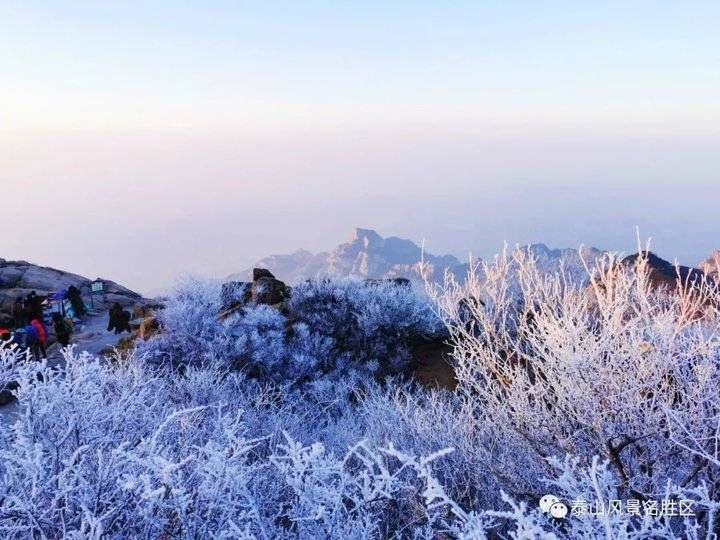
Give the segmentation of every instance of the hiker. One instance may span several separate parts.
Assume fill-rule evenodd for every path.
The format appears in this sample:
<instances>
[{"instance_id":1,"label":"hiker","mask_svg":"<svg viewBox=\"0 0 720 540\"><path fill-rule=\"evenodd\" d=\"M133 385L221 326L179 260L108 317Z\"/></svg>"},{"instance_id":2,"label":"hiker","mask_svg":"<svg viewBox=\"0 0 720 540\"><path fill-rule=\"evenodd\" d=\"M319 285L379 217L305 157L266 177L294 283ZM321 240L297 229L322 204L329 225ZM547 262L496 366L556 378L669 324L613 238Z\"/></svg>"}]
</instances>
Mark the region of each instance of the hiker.
<instances>
[{"instance_id":1,"label":"hiker","mask_svg":"<svg viewBox=\"0 0 720 540\"><path fill-rule=\"evenodd\" d=\"M26 305L25 309L27 313L30 320L36 319L42 322L43 318L43 305L44 298L38 296L36 292L32 291L27 297L26 301Z\"/></svg>"},{"instance_id":2,"label":"hiker","mask_svg":"<svg viewBox=\"0 0 720 540\"><path fill-rule=\"evenodd\" d=\"M53 313L52 317L53 321L53 328L58 341L62 347L67 347L70 342L70 337L72 332L72 328L67 320L63 318L60 313Z\"/></svg>"},{"instance_id":3,"label":"hiker","mask_svg":"<svg viewBox=\"0 0 720 540\"><path fill-rule=\"evenodd\" d=\"M72 284L67 291L67 296L71 303L73 311L76 317L81 318L87 313L85 305L82 299L81 294L79 289Z\"/></svg>"},{"instance_id":4,"label":"hiker","mask_svg":"<svg viewBox=\"0 0 720 540\"><path fill-rule=\"evenodd\" d=\"M129 321L130 321L130 313L122 309L122 307L119 303L115 302L109 311L109 320L108 331L112 331L114 328L115 334L119 334L124 331L131 332Z\"/></svg>"},{"instance_id":5,"label":"hiker","mask_svg":"<svg viewBox=\"0 0 720 540\"><path fill-rule=\"evenodd\" d=\"M108 331L116 330L117 334L117 330L120 313L122 309L119 303L115 302L109 310L109 322L107 330Z\"/></svg>"},{"instance_id":6,"label":"hiker","mask_svg":"<svg viewBox=\"0 0 720 540\"><path fill-rule=\"evenodd\" d=\"M39 356L41 352L43 358L47 359L47 354L45 345L47 340L47 331L42 321L37 319L33 319L30 324L34 328L37 339L36 346L36 350L33 351L33 355L35 356L36 360L39 360Z\"/></svg>"},{"instance_id":7,"label":"hiker","mask_svg":"<svg viewBox=\"0 0 720 540\"><path fill-rule=\"evenodd\" d=\"M11 313L14 320L14 328L22 328L29 323L29 315L22 297L17 297L11 309Z\"/></svg>"},{"instance_id":8,"label":"hiker","mask_svg":"<svg viewBox=\"0 0 720 540\"><path fill-rule=\"evenodd\" d=\"M46 348L45 350L46 335L47 335L43 326L37 319L33 319L24 329L25 337L25 346L31 351L34 361L40 361L40 357L47 358Z\"/></svg>"}]
</instances>

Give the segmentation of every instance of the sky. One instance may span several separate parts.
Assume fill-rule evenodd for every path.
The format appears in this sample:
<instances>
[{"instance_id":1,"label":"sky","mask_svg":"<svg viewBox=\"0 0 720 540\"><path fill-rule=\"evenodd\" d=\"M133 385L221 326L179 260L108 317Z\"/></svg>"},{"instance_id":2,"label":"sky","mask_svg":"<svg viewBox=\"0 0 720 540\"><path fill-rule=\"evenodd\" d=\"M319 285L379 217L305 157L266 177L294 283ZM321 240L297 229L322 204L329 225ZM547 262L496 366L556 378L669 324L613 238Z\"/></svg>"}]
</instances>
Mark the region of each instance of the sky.
<instances>
[{"instance_id":1,"label":"sky","mask_svg":"<svg viewBox=\"0 0 720 540\"><path fill-rule=\"evenodd\" d=\"M504 243L542 242L554 248L587 245L625 252L633 250L636 226L662 256L693 265L720 247L720 39L718 2L424 2L420 1L186 2L49 2L3 0L0 9L0 255L111 279L145 292L168 286L182 274L221 276L244 269L263 256L305 248L315 251L332 248L359 226L425 243L430 252L491 257Z\"/></svg>"}]
</instances>

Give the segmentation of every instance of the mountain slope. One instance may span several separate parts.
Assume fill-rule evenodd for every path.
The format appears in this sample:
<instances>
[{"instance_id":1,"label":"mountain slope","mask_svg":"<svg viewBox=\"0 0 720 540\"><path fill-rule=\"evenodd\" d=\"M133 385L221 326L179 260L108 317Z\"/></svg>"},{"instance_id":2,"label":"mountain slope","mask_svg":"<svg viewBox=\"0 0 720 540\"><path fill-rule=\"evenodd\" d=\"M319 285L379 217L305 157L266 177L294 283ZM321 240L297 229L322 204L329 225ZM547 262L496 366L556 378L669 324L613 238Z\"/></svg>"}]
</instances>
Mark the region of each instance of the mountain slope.
<instances>
[{"instance_id":1,"label":"mountain slope","mask_svg":"<svg viewBox=\"0 0 720 540\"><path fill-rule=\"evenodd\" d=\"M663 284L674 286L678 277L684 282L690 281L699 283L702 279L704 272L697 268L674 264L661 258L651 251L646 253L649 270L649 274L651 281L657 284ZM622 263L628 265L633 265L637 264L639 254L633 254L623 258Z\"/></svg>"}]
</instances>

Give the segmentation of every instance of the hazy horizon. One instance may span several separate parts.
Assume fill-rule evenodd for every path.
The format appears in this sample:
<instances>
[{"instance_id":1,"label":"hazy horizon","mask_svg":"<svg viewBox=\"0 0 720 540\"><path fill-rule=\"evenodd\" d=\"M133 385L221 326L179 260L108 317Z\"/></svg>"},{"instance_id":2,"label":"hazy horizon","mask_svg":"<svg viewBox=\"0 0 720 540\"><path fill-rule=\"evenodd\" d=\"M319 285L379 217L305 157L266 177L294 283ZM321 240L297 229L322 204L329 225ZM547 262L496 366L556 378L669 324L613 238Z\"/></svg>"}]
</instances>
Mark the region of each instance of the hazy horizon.
<instances>
[{"instance_id":1,"label":"hazy horizon","mask_svg":"<svg viewBox=\"0 0 720 540\"><path fill-rule=\"evenodd\" d=\"M263 256L305 248L315 252L333 248L358 226L421 242L435 254L492 256L503 244L541 242L556 248L584 244L627 253L634 248L636 225L661 256L693 266L720 247L718 210L720 161L720 37L715 28L720 5L708 1L666 6L649 2L538 6L518 1L499 5L454 4L271 2L258 5L213 1L198 5L170 2L116 5L79 2L64 6L33 1L4 4L0 11L0 182L3 193L1 259L23 259L93 277L103 276L144 292L169 285L182 273L222 276L242 270Z\"/></svg>"}]
</instances>

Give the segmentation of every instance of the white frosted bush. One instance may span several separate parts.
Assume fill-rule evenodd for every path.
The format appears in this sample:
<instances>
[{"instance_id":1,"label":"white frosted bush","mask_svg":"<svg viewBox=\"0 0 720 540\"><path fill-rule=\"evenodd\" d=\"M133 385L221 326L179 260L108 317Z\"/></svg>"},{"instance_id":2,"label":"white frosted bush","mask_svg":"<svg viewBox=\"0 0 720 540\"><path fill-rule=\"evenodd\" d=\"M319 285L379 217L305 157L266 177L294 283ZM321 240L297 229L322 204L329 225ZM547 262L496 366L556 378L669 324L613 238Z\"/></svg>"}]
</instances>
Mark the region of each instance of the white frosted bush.
<instances>
[{"instance_id":1,"label":"white frosted bush","mask_svg":"<svg viewBox=\"0 0 720 540\"><path fill-rule=\"evenodd\" d=\"M17 382L18 374L18 368L22 362L28 361L28 355L20 350L16 344L12 343L4 346L0 346L0 392L4 389L9 388L11 383Z\"/></svg>"},{"instance_id":2,"label":"white frosted bush","mask_svg":"<svg viewBox=\"0 0 720 540\"><path fill-rule=\"evenodd\" d=\"M678 282L671 288L653 284L646 257L641 254L636 266L628 266L611 257L589 272L589 286L572 280L562 273L549 275L539 272L532 259L510 261L506 253L493 264L471 269L466 283L458 283L449 275L443 286L431 291L449 328L457 362L458 390L467 417L481 430L492 429L493 435L483 459L503 487L516 496L541 497L541 478L553 475L552 458L574 457L588 468L596 455L609 462L622 497L661 499L669 483L683 490L706 484L711 500L720 497L717 456L720 376L719 292L710 281ZM510 268L518 268L510 279Z\"/></svg>"},{"instance_id":3,"label":"white frosted bush","mask_svg":"<svg viewBox=\"0 0 720 540\"><path fill-rule=\"evenodd\" d=\"M366 378L400 373L408 367L410 358L409 348L413 340L436 336L443 331L441 322L433 312L427 298L408 287L387 283L367 284L356 280L311 280L294 288L286 310L282 313L272 306L249 304L226 319L220 320L218 316L221 309L221 289L217 284L189 281L181 285L159 314L163 332L142 345L142 351L156 363L168 363L190 365L218 365L244 370L252 377L281 384L302 384L322 378Z\"/></svg>"},{"instance_id":4,"label":"white frosted bush","mask_svg":"<svg viewBox=\"0 0 720 540\"><path fill-rule=\"evenodd\" d=\"M294 287L288 308L293 319L302 322L311 330L332 338L334 342L334 353L341 371L352 369L384 375L401 373L408 366L410 359L409 346L412 341L443 335L444 329L440 320L433 311L427 298L409 286L400 285L390 282L376 282L370 283L347 279L309 280Z\"/></svg>"},{"instance_id":5,"label":"white frosted bush","mask_svg":"<svg viewBox=\"0 0 720 540\"><path fill-rule=\"evenodd\" d=\"M4 538L410 538L497 538L642 538L680 535L701 538L717 508L707 482L688 488L666 484L664 495L692 499L703 516L701 523L692 518L672 522L624 517L605 519L572 516L561 523L538 511L535 500L502 494L483 459L487 455L477 446L488 434L476 432L455 401L444 394L423 392L406 385L393 392L371 384L353 401L332 402L318 409L319 396L308 398L305 392L280 393L217 367L190 367L182 372L152 369L144 360L132 357L115 366L68 350L65 368L52 369L43 363L18 365L20 412L0 434L0 535ZM549 477L538 479L537 489L552 492L566 501L581 497L617 497L623 487L611 465L594 459L586 468L580 458L548 461Z\"/></svg>"},{"instance_id":6,"label":"white frosted bush","mask_svg":"<svg viewBox=\"0 0 720 540\"><path fill-rule=\"evenodd\" d=\"M193 279L186 279L178 285L173 294L166 300L164 309L158 311L157 316L163 331L141 346L147 358L156 363L167 364L171 363L196 365L227 364L233 350L233 340L226 328L217 318L222 303L221 294L221 286L216 282Z\"/></svg>"},{"instance_id":7,"label":"white frosted bush","mask_svg":"<svg viewBox=\"0 0 720 540\"><path fill-rule=\"evenodd\" d=\"M260 389L243 394L236 391L239 380L214 369L189 369L183 374L151 371L145 362L132 358L115 367L70 350L66 354L67 368L54 370L43 363L21 366L19 373L22 385L17 394L24 407L17 419L0 434L0 534L4 538L94 538L225 537L378 538L404 527L408 535L421 526L431 526L438 521L433 512L425 513L419 494L425 473L416 463L425 463L441 454L406 463L396 457L392 449L372 447L360 440L337 455L318 442L306 446L284 431L258 436L251 409L268 414L273 398ZM270 420L262 427L273 428Z\"/></svg>"}]
</instances>

